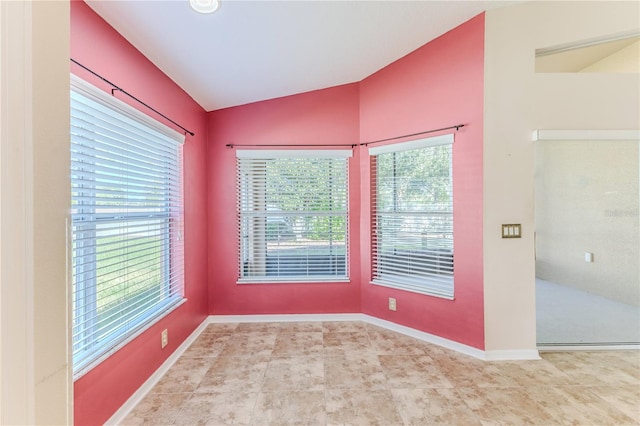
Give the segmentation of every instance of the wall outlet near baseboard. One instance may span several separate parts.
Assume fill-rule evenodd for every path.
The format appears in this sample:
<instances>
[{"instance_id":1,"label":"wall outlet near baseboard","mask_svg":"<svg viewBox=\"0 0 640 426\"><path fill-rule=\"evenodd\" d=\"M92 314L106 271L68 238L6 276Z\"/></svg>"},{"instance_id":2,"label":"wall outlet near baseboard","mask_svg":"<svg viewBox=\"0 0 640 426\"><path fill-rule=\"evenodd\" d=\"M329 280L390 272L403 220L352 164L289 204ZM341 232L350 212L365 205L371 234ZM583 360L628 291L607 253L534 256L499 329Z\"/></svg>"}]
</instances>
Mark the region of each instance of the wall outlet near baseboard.
<instances>
[{"instance_id":1,"label":"wall outlet near baseboard","mask_svg":"<svg viewBox=\"0 0 640 426\"><path fill-rule=\"evenodd\" d=\"M396 311L397 309L396 299L390 297L388 301L389 305L389 310L392 311Z\"/></svg>"},{"instance_id":2,"label":"wall outlet near baseboard","mask_svg":"<svg viewBox=\"0 0 640 426\"><path fill-rule=\"evenodd\" d=\"M164 349L168 344L168 330L166 329L164 329L161 334L161 348Z\"/></svg>"}]
</instances>

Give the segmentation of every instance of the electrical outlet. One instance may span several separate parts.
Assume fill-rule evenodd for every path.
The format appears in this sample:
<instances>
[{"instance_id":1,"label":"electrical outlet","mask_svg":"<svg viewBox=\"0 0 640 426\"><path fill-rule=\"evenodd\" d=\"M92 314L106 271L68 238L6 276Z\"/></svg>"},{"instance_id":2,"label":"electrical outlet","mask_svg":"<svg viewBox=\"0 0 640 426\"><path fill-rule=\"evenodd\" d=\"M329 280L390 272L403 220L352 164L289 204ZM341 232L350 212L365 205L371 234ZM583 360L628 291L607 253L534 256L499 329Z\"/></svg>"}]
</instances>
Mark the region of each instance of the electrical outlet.
<instances>
[{"instance_id":1,"label":"electrical outlet","mask_svg":"<svg viewBox=\"0 0 640 426\"><path fill-rule=\"evenodd\" d=\"M161 348L164 349L168 344L168 330L166 329L162 331L161 336Z\"/></svg>"},{"instance_id":2,"label":"electrical outlet","mask_svg":"<svg viewBox=\"0 0 640 426\"><path fill-rule=\"evenodd\" d=\"M389 310L394 311L396 311L397 306L396 304L396 300L397 299L389 297Z\"/></svg>"}]
</instances>

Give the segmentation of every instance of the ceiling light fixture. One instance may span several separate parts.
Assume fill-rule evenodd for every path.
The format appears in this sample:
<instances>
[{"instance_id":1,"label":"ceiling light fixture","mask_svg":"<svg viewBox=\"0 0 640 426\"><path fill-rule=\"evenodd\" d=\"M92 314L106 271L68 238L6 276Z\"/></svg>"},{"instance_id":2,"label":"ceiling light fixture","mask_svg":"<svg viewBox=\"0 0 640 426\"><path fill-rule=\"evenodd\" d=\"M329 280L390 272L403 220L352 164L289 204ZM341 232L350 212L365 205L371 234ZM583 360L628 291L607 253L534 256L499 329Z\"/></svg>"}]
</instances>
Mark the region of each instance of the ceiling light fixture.
<instances>
[{"instance_id":1,"label":"ceiling light fixture","mask_svg":"<svg viewBox=\"0 0 640 426\"><path fill-rule=\"evenodd\" d=\"M212 13L219 9L220 5L220 0L189 0L191 8L197 12L201 13L206 14Z\"/></svg>"}]
</instances>

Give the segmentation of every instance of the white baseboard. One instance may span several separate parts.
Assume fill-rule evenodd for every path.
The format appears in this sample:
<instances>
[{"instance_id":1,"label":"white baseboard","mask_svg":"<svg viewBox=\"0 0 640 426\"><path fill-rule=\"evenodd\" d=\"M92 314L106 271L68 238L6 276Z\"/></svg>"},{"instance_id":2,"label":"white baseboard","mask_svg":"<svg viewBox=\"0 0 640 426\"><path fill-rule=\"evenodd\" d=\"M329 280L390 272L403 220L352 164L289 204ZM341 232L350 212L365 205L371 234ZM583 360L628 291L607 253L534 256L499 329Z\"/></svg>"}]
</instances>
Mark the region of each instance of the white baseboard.
<instances>
[{"instance_id":1,"label":"white baseboard","mask_svg":"<svg viewBox=\"0 0 640 426\"><path fill-rule=\"evenodd\" d=\"M408 327L367 315L363 315L364 317L363 321L389 330L415 338L422 341L440 346L475 358L484 360L485 358L484 351L458 342L453 341L428 333Z\"/></svg>"},{"instance_id":2,"label":"white baseboard","mask_svg":"<svg viewBox=\"0 0 640 426\"><path fill-rule=\"evenodd\" d=\"M532 349L534 350L501 350L485 351L484 356L486 361L500 361L523 360L541 360L538 350Z\"/></svg>"},{"instance_id":3,"label":"white baseboard","mask_svg":"<svg viewBox=\"0 0 640 426\"><path fill-rule=\"evenodd\" d=\"M333 321L364 321L362 313L339 313L337 314L269 314L247 315L212 315L207 318L208 323L230 323L275 322L310 322Z\"/></svg>"},{"instance_id":4,"label":"white baseboard","mask_svg":"<svg viewBox=\"0 0 640 426\"><path fill-rule=\"evenodd\" d=\"M206 318L183 342L165 361L138 389L111 417L105 424L106 426L119 425L133 409L148 393L153 387L164 375L182 355L186 350L197 338L208 325Z\"/></svg>"}]
</instances>

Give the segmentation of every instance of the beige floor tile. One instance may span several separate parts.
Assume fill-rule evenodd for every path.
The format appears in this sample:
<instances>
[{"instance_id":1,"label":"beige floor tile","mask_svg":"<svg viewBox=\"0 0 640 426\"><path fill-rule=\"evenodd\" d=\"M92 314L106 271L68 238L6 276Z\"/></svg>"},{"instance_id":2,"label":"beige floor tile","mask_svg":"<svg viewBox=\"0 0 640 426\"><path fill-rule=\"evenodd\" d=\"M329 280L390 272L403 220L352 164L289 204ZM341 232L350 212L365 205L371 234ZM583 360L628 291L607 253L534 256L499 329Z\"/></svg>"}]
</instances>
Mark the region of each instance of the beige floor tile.
<instances>
[{"instance_id":1,"label":"beige floor tile","mask_svg":"<svg viewBox=\"0 0 640 426\"><path fill-rule=\"evenodd\" d=\"M372 425L387 426L402 425L403 421L398 412L394 402L392 394L389 390L379 390L364 392L362 389L358 390L354 389L340 390L334 389L326 391L326 399L327 425Z\"/></svg>"},{"instance_id":2,"label":"beige floor tile","mask_svg":"<svg viewBox=\"0 0 640 426\"><path fill-rule=\"evenodd\" d=\"M574 352L556 352L542 353L542 358L552 364L569 377L571 384L582 385L607 385L622 384L627 385L631 384L636 385L640 384L639 379L633 376L637 370L632 364L614 353L604 352L594 352L576 351Z\"/></svg>"},{"instance_id":3,"label":"beige floor tile","mask_svg":"<svg viewBox=\"0 0 640 426\"><path fill-rule=\"evenodd\" d=\"M251 422L251 416L257 400L258 393L234 392L229 393L195 393L183 404L182 409L174 424L187 426L204 425L218 426L219 425L249 425Z\"/></svg>"},{"instance_id":4,"label":"beige floor tile","mask_svg":"<svg viewBox=\"0 0 640 426\"><path fill-rule=\"evenodd\" d=\"M325 399L323 391L285 391L283 392L274 392L260 393L253 414L251 424L255 426L284 425L297 425L320 426L325 425L326 419Z\"/></svg>"},{"instance_id":5,"label":"beige floor tile","mask_svg":"<svg viewBox=\"0 0 640 426\"><path fill-rule=\"evenodd\" d=\"M227 357L232 356L270 356L272 353L275 345L276 337L276 333L254 332L241 333L236 333L231 336L225 347L221 350L219 355Z\"/></svg>"},{"instance_id":6,"label":"beige floor tile","mask_svg":"<svg viewBox=\"0 0 640 426\"><path fill-rule=\"evenodd\" d=\"M527 394L548 414L557 422L563 424L602 425L621 425L634 423L632 419L612 405L592 393L589 387L581 386L546 386L544 387L533 387L526 389Z\"/></svg>"},{"instance_id":7,"label":"beige floor tile","mask_svg":"<svg viewBox=\"0 0 640 426\"><path fill-rule=\"evenodd\" d=\"M430 388L453 387L451 383L430 357L425 355L411 356L379 355L379 358L381 366L391 388Z\"/></svg>"},{"instance_id":8,"label":"beige floor tile","mask_svg":"<svg viewBox=\"0 0 640 426\"><path fill-rule=\"evenodd\" d=\"M322 323L323 330L325 333L329 332L333 333L338 332L353 332L357 333L366 332L368 329L366 323L359 321L327 321Z\"/></svg>"},{"instance_id":9,"label":"beige floor tile","mask_svg":"<svg viewBox=\"0 0 640 426\"><path fill-rule=\"evenodd\" d=\"M326 389L344 389L377 390L388 389L387 380L383 372L377 356L374 354L365 353L359 354L350 353L345 355L329 356L325 356L324 361L325 377Z\"/></svg>"},{"instance_id":10,"label":"beige floor tile","mask_svg":"<svg viewBox=\"0 0 640 426\"><path fill-rule=\"evenodd\" d=\"M216 359L207 372L194 392L204 393L221 392L257 392L261 389L268 364L269 358L264 356L248 357L220 357Z\"/></svg>"},{"instance_id":11,"label":"beige floor tile","mask_svg":"<svg viewBox=\"0 0 640 426\"><path fill-rule=\"evenodd\" d=\"M465 403L485 425L521 425L525 424L540 425L553 425L558 423L553 418L538 406L522 388L481 388L457 388L456 390Z\"/></svg>"},{"instance_id":12,"label":"beige floor tile","mask_svg":"<svg viewBox=\"0 0 640 426\"><path fill-rule=\"evenodd\" d=\"M291 333L281 333L277 335L273 351L273 356L292 356L296 355L300 356L305 355L322 355L323 351L323 332L293 332Z\"/></svg>"},{"instance_id":13,"label":"beige floor tile","mask_svg":"<svg viewBox=\"0 0 640 426\"><path fill-rule=\"evenodd\" d=\"M634 423L640 425L640 386L632 385L625 385L621 386L599 386L590 388L591 393L592 392L612 406L616 408L632 419Z\"/></svg>"},{"instance_id":14,"label":"beige floor tile","mask_svg":"<svg viewBox=\"0 0 640 426\"><path fill-rule=\"evenodd\" d=\"M542 361L487 362L361 322L288 322L281 323L210 324L122 424L127 425L198 425L251 424L255 426L296 424L305 425L361 424L385 426L447 424L493 424L516 425L521 424L640 425L640 351L542 353Z\"/></svg>"},{"instance_id":15,"label":"beige floor tile","mask_svg":"<svg viewBox=\"0 0 640 426\"><path fill-rule=\"evenodd\" d=\"M410 426L437 425L479 425L480 421L453 388L434 388L432 389L392 389L391 391L397 406L405 425Z\"/></svg>"},{"instance_id":16,"label":"beige floor tile","mask_svg":"<svg viewBox=\"0 0 640 426\"><path fill-rule=\"evenodd\" d=\"M368 333L370 341L375 352L379 354L396 355L429 355L429 346L426 344L410 337L402 335L386 330L375 331L371 329Z\"/></svg>"},{"instance_id":17,"label":"beige floor tile","mask_svg":"<svg viewBox=\"0 0 640 426\"><path fill-rule=\"evenodd\" d=\"M277 333L281 327L281 323L275 322L258 322L254 323L240 323L235 330L236 333L254 332L267 333Z\"/></svg>"},{"instance_id":18,"label":"beige floor tile","mask_svg":"<svg viewBox=\"0 0 640 426\"><path fill-rule=\"evenodd\" d=\"M543 359L541 360L519 361L503 361L491 363L497 365L501 375L509 378L514 383L519 386L554 385L558 386L571 384L571 378L565 374L551 363Z\"/></svg>"},{"instance_id":19,"label":"beige floor tile","mask_svg":"<svg viewBox=\"0 0 640 426\"><path fill-rule=\"evenodd\" d=\"M323 332L323 322L284 322L280 324L279 333L285 333L308 332Z\"/></svg>"},{"instance_id":20,"label":"beige floor tile","mask_svg":"<svg viewBox=\"0 0 640 426\"><path fill-rule=\"evenodd\" d=\"M268 364L262 388L262 392L269 392L299 390L323 390L325 381L324 362L321 355L314 356L272 357Z\"/></svg>"},{"instance_id":21,"label":"beige floor tile","mask_svg":"<svg viewBox=\"0 0 640 426\"><path fill-rule=\"evenodd\" d=\"M234 333L239 325L239 323L213 323L208 325L203 331L202 334L230 334Z\"/></svg>"},{"instance_id":22,"label":"beige floor tile","mask_svg":"<svg viewBox=\"0 0 640 426\"><path fill-rule=\"evenodd\" d=\"M151 394L145 397L132 411L121 424L126 426L133 425L173 425L177 419L183 403L189 398L190 394L186 393L177 393L175 394Z\"/></svg>"},{"instance_id":23,"label":"beige floor tile","mask_svg":"<svg viewBox=\"0 0 640 426\"><path fill-rule=\"evenodd\" d=\"M323 336L324 353L326 356L341 355L351 352L367 352L374 353L367 332L325 332Z\"/></svg>"},{"instance_id":24,"label":"beige floor tile","mask_svg":"<svg viewBox=\"0 0 640 426\"><path fill-rule=\"evenodd\" d=\"M150 393L171 393L190 392L194 391L216 358L189 358L181 357L167 372L152 389Z\"/></svg>"},{"instance_id":25,"label":"beige floor tile","mask_svg":"<svg viewBox=\"0 0 640 426\"><path fill-rule=\"evenodd\" d=\"M444 376L447 377L454 386L502 387L509 387L518 386L518 382L510 375L505 373L502 369L500 363L493 363L480 360L469 357L462 358L457 356L450 357L435 357L434 361Z\"/></svg>"},{"instance_id":26,"label":"beige floor tile","mask_svg":"<svg viewBox=\"0 0 640 426\"><path fill-rule=\"evenodd\" d=\"M203 334L198 337L185 352L182 356L188 358L217 357L224 348L230 337L229 335L211 334Z\"/></svg>"}]
</instances>

